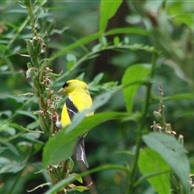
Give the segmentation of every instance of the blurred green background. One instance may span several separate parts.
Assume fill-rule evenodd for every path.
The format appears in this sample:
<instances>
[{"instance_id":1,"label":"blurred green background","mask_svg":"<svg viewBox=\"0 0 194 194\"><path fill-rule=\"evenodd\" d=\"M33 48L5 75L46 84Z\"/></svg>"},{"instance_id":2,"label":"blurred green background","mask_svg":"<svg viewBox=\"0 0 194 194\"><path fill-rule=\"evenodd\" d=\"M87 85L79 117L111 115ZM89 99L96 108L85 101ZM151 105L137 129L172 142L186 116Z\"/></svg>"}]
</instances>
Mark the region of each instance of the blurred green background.
<instances>
[{"instance_id":1,"label":"blurred green background","mask_svg":"<svg viewBox=\"0 0 194 194\"><path fill-rule=\"evenodd\" d=\"M152 89L153 96L159 96L158 86L162 86L166 99L165 106L166 122L171 124L174 131L184 136L184 140L192 170L194 165L193 139L194 135L193 125L194 121L194 106L193 95L194 72L193 63L194 53L193 49L194 9L191 1L167 1L164 10L161 9L163 1L148 1L143 2L137 1L123 1L114 17L109 20L107 30L124 27L134 27L148 30L148 35L144 36L137 33L110 35L103 40L111 45L117 36L119 41L132 45L131 49L120 48L112 49L108 48L92 54L76 67L72 65L97 48L99 43L97 39L86 44L70 50L65 55L55 58L50 67L57 74L68 72L66 76L60 75L60 80L56 82L57 78L53 80L53 86L56 91L69 79L78 77L84 79L90 86L90 90L93 97L107 90L113 86L121 84L121 80L126 68L134 64L151 63L151 52L147 52L145 46L149 48L153 47L162 53L157 60L157 67ZM42 149L47 139L44 134L36 133L22 133L22 127L32 130L40 130L37 117L33 112L38 110L37 99L22 94L33 93L31 80L26 78L27 62L29 62L25 40L32 38L27 11L21 2L1 0L0 5L0 92L0 154L0 193L23 193L48 180L46 173L34 174L41 169ZM36 28L46 44L46 52L42 54L45 58L49 58L61 50L82 38L99 31L100 1L96 0L86 1L63 1L48 1L42 7L43 1L38 1L35 5L37 24ZM105 164L130 164L131 156L118 152L124 150L133 151L137 126L135 122L123 122L114 120L101 124L90 131L86 138L86 148L90 169ZM91 175L96 189L99 193L125 193L127 185L127 176L117 171L102 171ZM126 112L125 104L122 92L119 92L103 107L98 110L100 112L108 110ZM150 105L147 127L152 131L151 126L154 120L153 111L158 109L158 103L154 97ZM140 87L135 99L134 111L141 111L142 103L144 99L144 88ZM156 193L146 182L138 188L136 193ZM96 85L91 81L98 75L103 72L102 78ZM41 188L31 193L44 193L47 188ZM75 172L80 172L79 166L75 163ZM28 155L29 147L33 146L33 150ZM62 104L58 104L59 112ZM175 95L180 95L176 99ZM21 170L25 165L25 170Z\"/></svg>"}]
</instances>

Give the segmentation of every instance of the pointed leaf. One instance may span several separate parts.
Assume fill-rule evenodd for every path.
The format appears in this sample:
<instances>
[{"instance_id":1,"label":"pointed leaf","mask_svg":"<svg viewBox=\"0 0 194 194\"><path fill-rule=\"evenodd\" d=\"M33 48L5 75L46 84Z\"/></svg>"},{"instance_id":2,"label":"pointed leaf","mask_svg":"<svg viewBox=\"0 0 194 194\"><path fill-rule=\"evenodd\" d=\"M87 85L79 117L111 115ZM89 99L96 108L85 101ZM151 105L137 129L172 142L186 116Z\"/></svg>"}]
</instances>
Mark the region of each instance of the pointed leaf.
<instances>
[{"instance_id":1,"label":"pointed leaf","mask_svg":"<svg viewBox=\"0 0 194 194\"><path fill-rule=\"evenodd\" d=\"M141 150L140 156L138 161L138 165L142 174L145 176L148 174L158 173L168 171L170 172L170 167L158 153L148 148L143 148L145 149ZM156 174L156 176L151 176L153 177L148 178L148 180L150 183L155 189L159 194L165 193L166 194L170 194L170 173L165 173L161 174Z\"/></svg>"},{"instance_id":2,"label":"pointed leaf","mask_svg":"<svg viewBox=\"0 0 194 194\"><path fill-rule=\"evenodd\" d=\"M166 161L173 170L174 172L179 178L181 180L186 192L188 193L189 191L189 176L190 168L188 160L186 153L186 151L180 143L172 136L167 134L159 133L151 133L143 136L143 139L146 144L152 149L159 153L162 158Z\"/></svg>"},{"instance_id":3,"label":"pointed leaf","mask_svg":"<svg viewBox=\"0 0 194 194\"><path fill-rule=\"evenodd\" d=\"M137 64L139 65L135 65L131 66L126 70L124 75L122 79L122 85L124 86L123 91L126 104L127 108L127 110L130 114L132 111L134 96L136 95L137 89L138 89L140 85L139 84L135 84L131 86L125 87L125 86L130 84L131 83L145 80L145 79L150 72L150 68L151 66L147 64Z\"/></svg>"},{"instance_id":4,"label":"pointed leaf","mask_svg":"<svg viewBox=\"0 0 194 194\"><path fill-rule=\"evenodd\" d=\"M49 164L53 164L62 160L65 160L69 158L72 154L72 149L73 147L76 143L77 138L85 133L90 129L95 126L101 123L112 119L116 119L121 118L125 115L127 115L125 113L113 112L108 112L104 113L100 113L93 116L88 117L83 120L83 114L80 113L75 117L79 120L78 116L80 115L80 117L82 120L80 123L77 123L77 120L73 119L73 121L71 125L65 130L64 128L60 131L46 143L43 153L43 166L45 167Z\"/></svg>"},{"instance_id":5,"label":"pointed leaf","mask_svg":"<svg viewBox=\"0 0 194 194\"><path fill-rule=\"evenodd\" d=\"M88 186L77 186L73 187L71 190L70 188L71 193L73 191L77 191L82 192L90 189L89 188Z\"/></svg>"},{"instance_id":6,"label":"pointed leaf","mask_svg":"<svg viewBox=\"0 0 194 194\"><path fill-rule=\"evenodd\" d=\"M9 142L1 142L1 144L4 144L6 148L8 148L11 152L17 156L19 156L19 153L16 147L14 147L16 146Z\"/></svg>"},{"instance_id":7,"label":"pointed leaf","mask_svg":"<svg viewBox=\"0 0 194 194\"><path fill-rule=\"evenodd\" d=\"M73 176L75 179L76 180L81 183L83 183L83 179L82 178L79 174L73 173L69 175L69 177Z\"/></svg>"},{"instance_id":8,"label":"pointed leaf","mask_svg":"<svg viewBox=\"0 0 194 194\"><path fill-rule=\"evenodd\" d=\"M122 0L111 1L111 2L108 0L101 0L100 11L100 17L99 26L99 30L102 34L106 29L108 22L109 19L113 17L120 6L122 2Z\"/></svg>"},{"instance_id":9,"label":"pointed leaf","mask_svg":"<svg viewBox=\"0 0 194 194\"><path fill-rule=\"evenodd\" d=\"M4 157L0 157L0 172L1 174L6 173L16 173L24 169L26 165L25 164L18 161L14 161Z\"/></svg>"}]
</instances>

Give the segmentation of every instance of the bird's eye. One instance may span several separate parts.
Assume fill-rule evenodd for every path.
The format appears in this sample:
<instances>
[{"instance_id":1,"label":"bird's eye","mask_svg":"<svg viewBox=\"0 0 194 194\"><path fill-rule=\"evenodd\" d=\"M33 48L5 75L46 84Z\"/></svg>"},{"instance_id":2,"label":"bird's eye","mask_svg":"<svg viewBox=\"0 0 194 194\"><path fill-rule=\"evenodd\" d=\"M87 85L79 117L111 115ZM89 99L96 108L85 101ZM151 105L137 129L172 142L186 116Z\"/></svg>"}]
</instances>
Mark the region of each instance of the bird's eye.
<instances>
[{"instance_id":1,"label":"bird's eye","mask_svg":"<svg viewBox=\"0 0 194 194\"><path fill-rule=\"evenodd\" d=\"M66 82L63 86L64 89L65 87L69 86L69 83Z\"/></svg>"}]
</instances>

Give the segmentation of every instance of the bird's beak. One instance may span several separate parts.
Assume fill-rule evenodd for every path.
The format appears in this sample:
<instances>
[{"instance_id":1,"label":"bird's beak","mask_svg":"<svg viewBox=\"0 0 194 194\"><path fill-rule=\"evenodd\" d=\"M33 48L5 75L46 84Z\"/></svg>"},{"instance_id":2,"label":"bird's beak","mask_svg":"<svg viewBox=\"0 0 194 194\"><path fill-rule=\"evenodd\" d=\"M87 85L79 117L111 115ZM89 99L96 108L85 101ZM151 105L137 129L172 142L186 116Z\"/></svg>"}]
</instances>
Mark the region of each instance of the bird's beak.
<instances>
[{"instance_id":1,"label":"bird's beak","mask_svg":"<svg viewBox=\"0 0 194 194\"><path fill-rule=\"evenodd\" d=\"M66 91L64 88L61 88L58 92L59 94L63 94L67 92Z\"/></svg>"}]
</instances>

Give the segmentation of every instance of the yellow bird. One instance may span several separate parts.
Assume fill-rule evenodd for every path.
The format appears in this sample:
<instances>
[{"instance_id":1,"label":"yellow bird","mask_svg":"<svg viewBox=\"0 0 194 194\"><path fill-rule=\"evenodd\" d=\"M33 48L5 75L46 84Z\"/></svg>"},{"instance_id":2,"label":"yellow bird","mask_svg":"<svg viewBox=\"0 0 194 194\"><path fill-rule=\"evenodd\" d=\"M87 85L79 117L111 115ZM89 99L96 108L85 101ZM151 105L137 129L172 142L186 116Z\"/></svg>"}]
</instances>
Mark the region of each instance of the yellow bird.
<instances>
[{"instance_id":1,"label":"yellow bird","mask_svg":"<svg viewBox=\"0 0 194 194\"><path fill-rule=\"evenodd\" d=\"M61 115L61 119L60 123L63 128L70 124L72 120L72 119L77 113L90 108L92 105L92 99L89 93L87 84L85 82L78 80L74 79L66 82L63 86L58 92L60 94L65 94L69 95L63 107ZM87 169L89 166L86 157L84 140L84 136L81 137L80 136L76 145L76 160L81 161L86 165ZM88 114L85 116L89 116L93 114L93 112Z\"/></svg>"}]
</instances>

